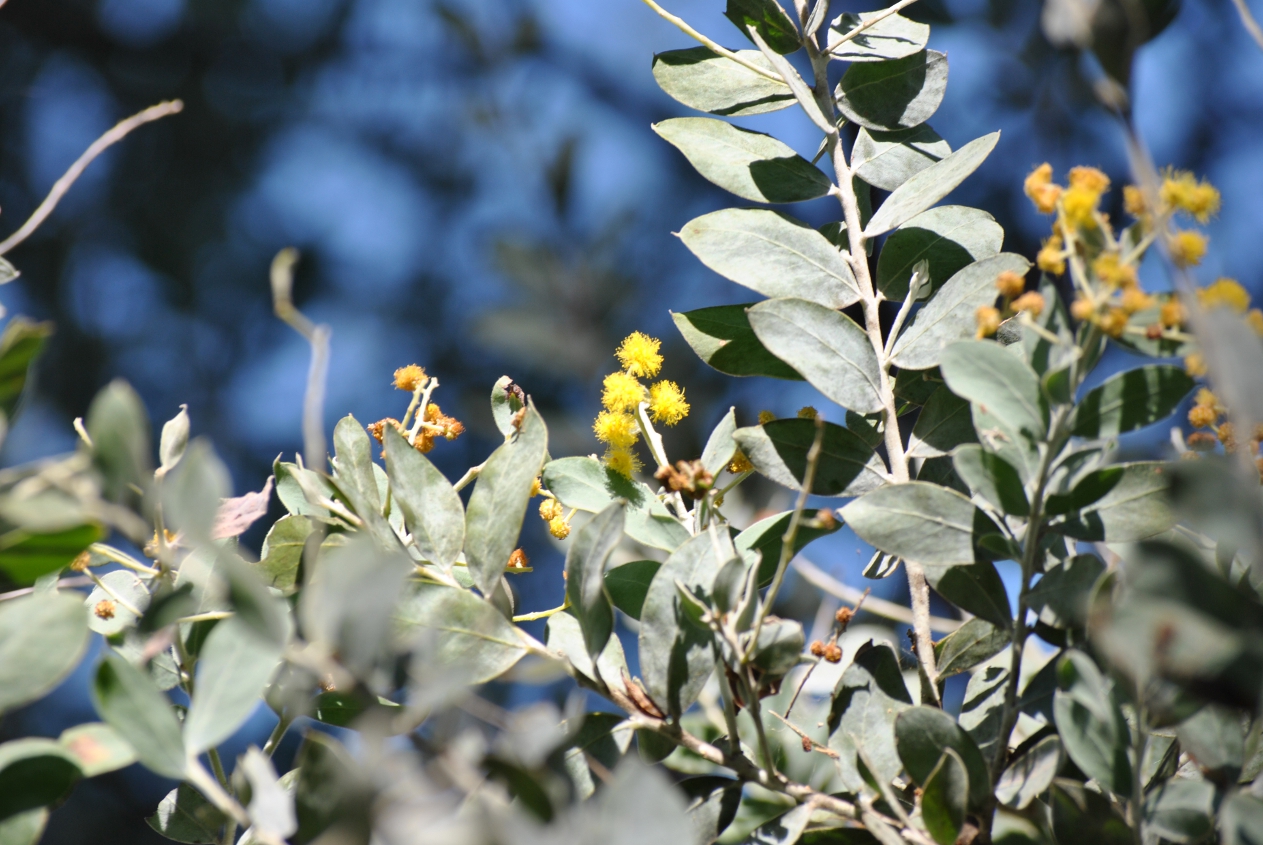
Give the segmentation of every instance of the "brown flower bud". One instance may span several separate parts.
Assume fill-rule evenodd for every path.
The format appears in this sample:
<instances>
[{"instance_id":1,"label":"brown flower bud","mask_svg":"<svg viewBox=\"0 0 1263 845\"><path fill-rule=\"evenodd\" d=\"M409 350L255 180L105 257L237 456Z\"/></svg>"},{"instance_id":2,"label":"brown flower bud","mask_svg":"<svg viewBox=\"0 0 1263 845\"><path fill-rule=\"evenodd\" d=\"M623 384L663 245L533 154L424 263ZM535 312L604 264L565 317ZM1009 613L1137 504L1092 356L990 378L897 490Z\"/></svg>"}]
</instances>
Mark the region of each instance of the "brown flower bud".
<instances>
[{"instance_id":1,"label":"brown flower bud","mask_svg":"<svg viewBox=\"0 0 1263 845\"><path fill-rule=\"evenodd\" d=\"M847 627L854 616L856 612L851 608L843 607L838 609L835 615L835 619L844 631Z\"/></svg>"},{"instance_id":2,"label":"brown flower bud","mask_svg":"<svg viewBox=\"0 0 1263 845\"><path fill-rule=\"evenodd\" d=\"M97 602L94 606L93 611L96 616L103 620L109 620L114 618L116 611L116 605L114 601L107 599Z\"/></svg>"},{"instance_id":3,"label":"brown flower bud","mask_svg":"<svg viewBox=\"0 0 1263 845\"><path fill-rule=\"evenodd\" d=\"M839 663L843 657L842 649L835 643L830 643L825 647L823 657L825 661L835 664Z\"/></svg>"},{"instance_id":4,"label":"brown flower bud","mask_svg":"<svg viewBox=\"0 0 1263 845\"><path fill-rule=\"evenodd\" d=\"M688 461L680 460L674 467L668 466L660 467L654 477L670 490L674 492L682 492L696 500L703 498L713 486L713 476L702 464L700 460Z\"/></svg>"},{"instance_id":5,"label":"brown flower bud","mask_svg":"<svg viewBox=\"0 0 1263 845\"><path fill-rule=\"evenodd\" d=\"M819 640L815 640L810 645L810 653L814 656L819 657L823 657L825 653L825 644Z\"/></svg>"}]
</instances>

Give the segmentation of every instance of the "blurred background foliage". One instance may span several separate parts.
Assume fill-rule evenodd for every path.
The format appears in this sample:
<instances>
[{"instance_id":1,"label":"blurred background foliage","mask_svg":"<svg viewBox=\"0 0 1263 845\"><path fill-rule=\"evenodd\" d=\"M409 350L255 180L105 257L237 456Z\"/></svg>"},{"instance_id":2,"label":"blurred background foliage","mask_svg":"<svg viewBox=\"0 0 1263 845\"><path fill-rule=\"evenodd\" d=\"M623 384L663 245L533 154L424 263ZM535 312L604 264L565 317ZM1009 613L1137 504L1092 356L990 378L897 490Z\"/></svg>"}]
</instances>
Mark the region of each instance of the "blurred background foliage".
<instances>
[{"instance_id":1,"label":"blurred background foliage","mask_svg":"<svg viewBox=\"0 0 1263 845\"><path fill-rule=\"evenodd\" d=\"M349 412L363 422L403 413L390 371L415 360L441 378L440 404L471 430L430 455L451 478L483 459L497 440L486 398L494 379L507 373L532 394L550 424L554 455L597 452L589 427L617 340L636 328L665 339L666 375L685 386L695 413L667 438L673 457L693 456L729 404L747 425L762 408L787 416L809 403L836 420L842 413L805 384L724 377L705 369L677 336L668 313L748 298L694 260L670 232L725 200L648 128L685 110L659 91L649 72L652 51L693 44L635 0L10 0L0 12L0 230L15 229L83 148L118 119L162 99L182 98L185 112L135 134L95 164L40 233L10 255L23 277L0 292L7 311L55 321L57 327L26 408L2 450L5 465L74 448L73 420L108 379L128 378L160 421L188 402L195 434L209 434L233 471L237 492L261 487L276 454L298 449L307 346L273 318L266 280L268 261L284 245L303 249L295 296L301 309L334 328L327 425ZM904 13L935 24L931 46L951 55L952 80L934 126L953 146L998 128L1004 132L993 156L950 200L988 209L1006 229L1006 250L1033 256L1047 228L1021 193L1021 179L1035 163L1096 165L1122 185L1128 172L1120 132L1093 99L1088 61L1050 46L1039 30L1039 4L1014 0L922 0ZM1188 0L1173 25L1139 54L1132 81L1136 121L1156 160L1203 174L1223 190L1223 214L1208 227L1212 252L1198 273L1204 283L1226 274L1258 293L1263 271L1252 257L1263 207L1263 59L1226 1ZM55 816L45 842L141 842L151 835L138 820L166 789L153 776L129 772L98 779ZM551 607L559 601L561 557L533 518L523 540L536 572L515 581L523 610ZM0 734L56 734L63 724L93 718L78 675L45 703L9 717ZM809 551L817 564L855 585L870 551L845 529ZM674 0L668 7L723 43L742 44L716 0ZM796 109L737 121L804 147L813 130ZM811 620L819 593L790 589L780 610ZM1124 437L1125 452L1160 451L1165 429ZM836 217L836 205L826 197L794 212L816 225ZM1157 261L1141 271L1149 291L1170 288ZM751 488L751 514L775 493L769 486ZM901 587L891 578L875 586L897 600ZM833 11L865 11L872 4L835 2ZM1122 216L1118 191L1106 211Z\"/></svg>"}]
</instances>

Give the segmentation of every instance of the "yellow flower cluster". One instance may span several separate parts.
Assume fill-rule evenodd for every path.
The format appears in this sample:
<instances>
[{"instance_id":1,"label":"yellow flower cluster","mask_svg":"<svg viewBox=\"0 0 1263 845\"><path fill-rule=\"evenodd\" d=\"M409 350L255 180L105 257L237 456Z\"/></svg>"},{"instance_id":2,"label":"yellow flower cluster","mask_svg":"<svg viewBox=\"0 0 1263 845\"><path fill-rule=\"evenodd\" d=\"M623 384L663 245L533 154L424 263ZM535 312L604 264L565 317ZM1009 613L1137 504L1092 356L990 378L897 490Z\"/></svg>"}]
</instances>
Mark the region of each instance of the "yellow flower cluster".
<instances>
[{"instance_id":1,"label":"yellow flower cluster","mask_svg":"<svg viewBox=\"0 0 1263 845\"><path fill-rule=\"evenodd\" d=\"M603 462L612 470L630 477L644 465L632 450L642 434L635 414L643 402L653 422L673 426L686 417L690 409L682 388L671 380L661 380L646 388L639 379L656 377L661 370L663 358L659 352L661 341L640 332L633 332L622 341L614 354L623 369L604 377L602 393L603 409L594 420L593 429L596 438L608 447Z\"/></svg>"},{"instance_id":2,"label":"yellow flower cluster","mask_svg":"<svg viewBox=\"0 0 1263 845\"><path fill-rule=\"evenodd\" d=\"M1206 180L1199 182L1191 172L1168 169L1159 190L1159 197L1162 204L1171 210L1178 210L1189 214L1200 223L1204 224L1220 210L1221 200L1219 191Z\"/></svg>"},{"instance_id":3,"label":"yellow flower cluster","mask_svg":"<svg viewBox=\"0 0 1263 845\"><path fill-rule=\"evenodd\" d=\"M1203 308L1212 309L1219 307L1227 307L1238 313L1246 312L1250 304L1250 297L1248 292L1235 280L1227 278L1219 278L1212 284L1198 291L1198 298Z\"/></svg>"},{"instance_id":4,"label":"yellow flower cluster","mask_svg":"<svg viewBox=\"0 0 1263 845\"><path fill-rule=\"evenodd\" d=\"M566 538L570 532L569 518L564 515L564 507L554 498L544 498L539 507L539 516L547 523L550 534L561 541Z\"/></svg>"},{"instance_id":5,"label":"yellow flower cluster","mask_svg":"<svg viewBox=\"0 0 1263 845\"><path fill-rule=\"evenodd\" d=\"M1046 304L1043 295L1035 291L1024 292L1026 283L1024 276L1012 271L1003 271L995 278L995 286L1003 300L1003 311L993 306L982 306L975 311L976 327L976 337L980 339L992 336L998 331L1007 312L1010 316L1022 312L1029 312L1032 317L1038 317L1042 312Z\"/></svg>"}]
</instances>

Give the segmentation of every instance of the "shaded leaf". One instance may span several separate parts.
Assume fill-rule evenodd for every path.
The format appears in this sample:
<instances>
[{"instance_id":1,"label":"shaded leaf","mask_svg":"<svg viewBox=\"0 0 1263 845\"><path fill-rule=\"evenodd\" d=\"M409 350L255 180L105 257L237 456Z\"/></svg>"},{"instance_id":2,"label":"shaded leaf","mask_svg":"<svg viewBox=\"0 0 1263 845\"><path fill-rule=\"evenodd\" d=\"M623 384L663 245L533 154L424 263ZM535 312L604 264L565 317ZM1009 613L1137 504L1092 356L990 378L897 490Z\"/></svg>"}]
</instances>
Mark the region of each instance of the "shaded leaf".
<instances>
[{"instance_id":1,"label":"shaded leaf","mask_svg":"<svg viewBox=\"0 0 1263 845\"><path fill-rule=\"evenodd\" d=\"M615 607L622 611L632 618L639 620L645 599L651 582L661 565L658 561L648 560L638 560L619 565L608 570L604 577L606 588Z\"/></svg>"},{"instance_id":2,"label":"shaded leaf","mask_svg":"<svg viewBox=\"0 0 1263 845\"><path fill-rule=\"evenodd\" d=\"M926 24L914 21L897 14L887 16L844 43L839 39L882 12L844 13L831 21L826 44L832 58L850 62L875 62L903 58L924 49L930 35L930 27Z\"/></svg>"},{"instance_id":3,"label":"shaded leaf","mask_svg":"<svg viewBox=\"0 0 1263 845\"><path fill-rule=\"evenodd\" d=\"M130 385L120 379L112 382L100 391L93 400L88 412L85 425L93 444L93 463L102 475L103 493L110 501L135 504L139 496L133 491L147 489L152 481L152 465L149 420L142 401Z\"/></svg>"},{"instance_id":4,"label":"shaded leaf","mask_svg":"<svg viewBox=\"0 0 1263 845\"><path fill-rule=\"evenodd\" d=\"M814 442L816 431L815 421L804 419L784 419L757 426L737 429L734 435L739 447L759 472L776 482L792 489L800 489L807 467L807 454ZM886 483L885 467L882 460L864 440L850 430L831 423L825 423L821 449L811 493L825 496L855 496Z\"/></svg>"},{"instance_id":5,"label":"shaded leaf","mask_svg":"<svg viewBox=\"0 0 1263 845\"><path fill-rule=\"evenodd\" d=\"M1111 466L1090 473L1077 483L1068 498L1069 513L1050 524L1050 528L1068 536L1087 541L1126 542L1149 538L1166 530L1174 524L1174 517L1167 502L1166 492L1168 484L1165 466L1162 462L1137 462Z\"/></svg>"},{"instance_id":6,"label":"shaded leaf","mask_svg":"<svg viewBox=\"0 0 1263 845\"><path fill-rule=\"evenodd\" d=\"M798 155L789 147L771 136L736 127L727 122L710 118L672 118L653 125L654 131L682 152L698 172L708 180L746 200L769 203L791 203L813 199L826 195L832 184L822 171Z\"/></svg>"},{"instance_id":7,"label":"shaded leaf","mask_svg":"<svg viewBox=\"0 0 1263 845\"><path fill-rule=\"evenodd\" d=\"M0 535L0 569L15 583L21 585L32 585L40 578L65 567L81 552L91 544L105 539L107 532L100 524L90 523L44 533L37 533L18 528Z\"/></svg>"},{"instance_id":8,"label":"shaded leaf","mask_svg":"<svg viewBox=\"0 0 1263 845\"><path fill-rule=\"evenodd\" d=\"M313 529L311 520L304 516L288 515L276 521L269 530L261 548L261 559L256 567L265 584L277 589L286 595L292 594L297 586L297 579L306 542Z\"/></svg>"},{"instance_id":9,"label":"shaded leaf","mask_svg":"<svg viewBox=\"0 0 1263 845\"><path fill-rule=\"evenodd\" d=\"M736 452L737 448L736 443L732 436L736 429L735 408L730 408L728 412L720 421L712 431L702 452L701 461L704 468L714 476L718 476L721 471L730 463Z\"/></svg>"},{"instance_id":10,"label":"shaded leaf","mask_svg":"<svg viewBox=\"0 0 1263 845\"><path fill-rule=\"evenodd\" d=\"M1112 693L1111 685L1088 656L1079 651L1071 651L1059 660L1057 666L1058 688L1054 696L1053 708L1056 725L1069 756L1084 773L1098 781L1103 787L1121 795L1130 795L1133 774L1130 753L1130 732Z\"/></svg>"},{"instance_id":11,"label":"shaded leaf","mask_svg":"<svg viewBox=\"0 0 1263 845\"><path fill-rule=\"evenodd\" d=\"M813 811L811 804L802 804L775 818L762 824L749 834L744 841L747 845L793 845L801 838Z\"/></svg>"},{"instance_id":12,"label":"shaded leaf","mask_svg":"<svg viewBox=\"0 0 1263 845\"><path fill-rule=\"evenodd\" d=\"M967 341L953 344L942 351L940 367L948 387L959 396L985 408L988 413L998 418L1012 428L1039 440L1047 431L1048 409L1041 392L1038 377L1024 361L1009 353L999 344L989 341Z\"/></svg>"},{"instance_id":13,"label":"shaded leaf","mask_svg":"<svg viewBox=\"0 0 1263 845\"><path fill-rule=\"evenodd\" d=\"M1054 782L1051 798L1053 832L1059 843L1092 843L1096 845L1127 845L1134 842L1133 833L1106 796L1069 780L1059 779Z\"/></svg>"},{"instance_id":14,"label":"shaded leaf","mask_svg":"<svg viewBox=\"0 0 1263 845\"><path fill-rule=\"evenodd\" d=\"M246 623L235 617L220 622L210 633L200 653L194 694L184 724L184 741L189 753L198 754L218 745L231 736L246 722L260 700L264 688L280 660L283 644L261 637Z\"/></svg>"},{"instance_id":15,"label":"shaded leaf","mask_svg":"<svg viewBox=\"0 0 1263 845\"><path fill-rule=\"evenodd\" d=\"M1009 645L1011 636L1007 626L997 626L980 618L974 617L964 622L961 627L935 643L935 656L936 668L941 678L967 671L993 657Z\"/></svg>"},{"instance_id":16,"label":"shaded leaf","mask_svg":"<svg viewBox=\"0 0 1263 845\"><path fill-rule=\"evenodd\" d=\"M773 579L783 548L783 540L793 516L793 510L763 518L740 532L733 540L735 548L747 558L757 552L761 558L758 575L759 587L766 586ZM818 520L802 519L794 541L793 556L815 539L832 534L840 528L841 524L835 520L820 525Z\"/></svg>"},{"instance_id":17,"label":"shaded leaf","mask_svg":"<svg viewBox=\"0 0 1263 845\"><path fill-rule=\"evenodd\" d=\"M969 790L969 777L964 763L957 752L950 747L945 748L937 764L926 780L921 795L922 819L928 832L939 845L954 845L964 824L970 797Z\"/></svg>"},{"instance_id":18,"label":"shaded leaf","mask_svg":"<svg viewBox=\"0 0 1263 845\"><path fill-rule=\"evenodd\" d=\"M851 664L843 673L834 690L829 719L829 747L839 753L838 764L842 783L849 792L865 789L865 782L860 772L859 749L863 749L867 766L881 783L889 783L903 768L895 745L894 724L897 715L912 705L895 652L888 645L869 642L859 647Z\"/></svg>"},{"instance_id":19,"label":"shaded leaf","mask_svg":"<svg viewBox=\"0 0 1263 845\"><path fill-rule=\"evenodd\" d=\"M945 455L962 444L976 442L969 402L957 396L941 384L928 398L913 427L906 455L910 458L930 458Z\"/></svg>"},{"instance_id":20,"label":"shaded leaf","mask_svg":"<svg viewBox=\"0 0 1263 845\"><path fill-rule=\"evenodd\" d=\"M723 373L735 376L764 376L792 380L802 380L802 376L766 349L751 328L748 315L749 304L709 307L687 312L673 312L672 317L680 333L703 362Z\"/></svg>"},{"instance_id":21,"label":"shaded leaf","mask_svg":"<svg viewBox=\"0 0 1263 845\"><path fill-rule=\"evenodd\" d=\"M916 127L888 132L861 128L853 148L852 165L858 176L870 185L892 192L915 174L950 155L952 149L927 123Z\"/></svg>"},{"instance_id":22,"label":"shaded leaf","mask_svg":"<svg viewBox=\"0 0 1263 845\"><path fill-rule=\"evenodd\" d=\"M23 738L0 744L0 821L21 813L62 801L82 776L76 758L55 741L42 738Z\"/></svg>"},{"instance_id":23,"label":"shaded leaf","mask_svg":"<svg viewBox=\"0 0 1263 845\"><path fill-rule=\"evenodd\" d=\"M728 0L725 14L743 34L747 34L746 26L754 27L770 48L779 54L789 54L799 49L801 45L796 27L791 19L775 0Z\"/></svg>"},{"instance_id":24,"label":"shaded leaf","mask_svg":"<svg viewBox=\"0 0 1263 845\"><path fill-rule=\"evenodd\" d=\"M16 413L28 380L30 368L41 353L54 328L51 322L33 322L21 316L15 316L5 326L0 336L0 409L6 422L11 423ZM9 275L12 267L0 257L0 285L12 279L17 274Z\"/></svg>"},{"instance_id":25,"label":"shaded leaf","mask_svg":"<svg viewBox=\"0 0 1263 845\"><path fill-rule=\"evenodd\" d=\"M1049 788L1061 765L1062 757L1062 746L1058 736L1048 736L1038 742L1010 764L1002 774L996 786L996 795L1000 802L1015 809L1024 809Z\"/></svg>"},{"instance_id":26,"label":"shaded leaf","mask_svg":"<svg viewBox=\"0 0 1263 845\"><path fill-rule=\"evenodd\" d=\"M1148 365L1116 374L1088 393L1075 409L1071 424L1074 436L1092 438L1108 438L1152 424L1170 415L1196 384L1182 367L1167 365Z\"/></svg>"},{"instance_id":27,"label":"shaded leaf","mask_svg":"<svg viewBox=\"0 0 1263 845\"><path fill-rule=\"evenodd\" d=\"M805 224L774 211L761 209L726 209L701 216L685 224L680 234L681 240L703 264L728 279L768 297L796 297L810 300L830 308L842 308L859 300L859 292L852 271L836 247L822 234Z\"/></svg>"},{"instance_id":28,"label":"shaded leaf","mask_svg":"<svg viewBox=\"0 0 1263 845\"><path fill-rule=\"evenodd\" d=\"M0 822L0 845L37 845L41 838L49 818L49 811L46 806L14 815ZM0 266L0 274L4 267Z\"/></svg>"},{"instance_id":29,"label":"shaded leaf","mask_svg":"<svg viewBox=\"0 0 1263 845\"><path fill-rule=\"evenodd\" d=\"M953 465L958 475L976 495L980 496L1003 513L1021 517L1029 516L1030 510L1022 480L1017 470L1000 455L985 450L977 444L967 444L958 447L953 454Z\"/></svg>"},{"instance_id":30,"label":"shaded leaf","mask_svg":"<svg viewBox=\"0 0 1263 845\"><path fill-rule=\"evenodd\" d=\"M948 62L944 54L931 50L921 50L902 58L872 63L854 63L843 75L835 91L839 111L851 121L870 129L893 130L918 126L930 118L941 104L947 84Z\"/></svg>"},{"instance_id":31,"label":"shaded leaf","mask_svg":"<svg viewBox=\"0 0 1263 845\"><path fill-rule=\"evenodd\" d=\"M890 234L883 246L878 261L876 279L878 288L889 300L902 301L906 296L913 269L922 259L929 263L929 274L935 290L972 263L997 256L1003 243L1004 231L991 215L983 211L963 206L950 205L933 208L916 215ZM927 131L929 127L921 127L907 132L916 133ZM864 129L859 136L865 138ZM905 180L915 174L909 173Z\"/></svg>"},{"instance_id":32,"label":"shaded leaf","mask_svg":"<svg viewBox=\"0 0 1263 845\"><path fill-rule=\"evenodd\" d=\"M938 708L923 705L907 709L897 715L894 725L895 739L900 759L910 778L915 782L924 786L937 766L940 756L945 749L951 749L957 753L966 770L968 779L968 799L972 809L984 806L991 793L990 775L987 764L976 744L951 716Z\"/></svg>"},{"instance_id":33,"label":"shaded leaf","mask_svg":"<svg viewBox=\"0 0 1263 845\"><path fill-rule=\"evenodd\" d=\"M150 827L168 839L192 845L210 845L219 841L220 830L228 819L221 811L208 801L193 787L187 784L182 784L168 793L159 804L154 815L146 820Z\"/></svg>"},{"instance_id":34,"label":"shaded leaf","mask_svg":"<svg viewBox=\"0 0 1263 845\"><path fill-rule=\"evenodd\" d=\"M803 299L779 298L761 302L749 310L750 326L767 349L790 366L827 397L842 406L859 413L870 413L882 410L879 367L876 353L868 336L851 318L837 311Z\"/></svg>"},{"instance_id":35,"label":"shaded leaf","mask_svg":"<svg viewBox=\"0 0 1263 845\"><path fill-rule=\"evenodd\" d=\"M1188 843L1200 841L1213 831L1212 817L1216 800L1216 789L1210 781L1174 778L1156 787L1145 796L1144 829L1150 835L1155 835L1173 843Z\"/></svg>"}]
</instances>

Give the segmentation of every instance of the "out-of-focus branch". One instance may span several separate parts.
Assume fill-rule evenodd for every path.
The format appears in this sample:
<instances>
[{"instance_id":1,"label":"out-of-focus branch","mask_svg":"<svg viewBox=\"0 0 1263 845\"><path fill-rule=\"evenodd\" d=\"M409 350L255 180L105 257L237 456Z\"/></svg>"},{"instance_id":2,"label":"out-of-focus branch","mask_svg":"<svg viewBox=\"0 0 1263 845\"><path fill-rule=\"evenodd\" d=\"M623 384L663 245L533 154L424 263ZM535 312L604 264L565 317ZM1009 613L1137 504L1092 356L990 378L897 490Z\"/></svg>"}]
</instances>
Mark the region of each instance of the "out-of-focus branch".
<instances>
[{"instance_id":1,"label":"out-of-focus branch","mask_svg":"<svg viewBox=\"0 0 1263 845\"><path fill-rule=\"evenodd\" d=\"M304 460L308 468L319 469L324 467L326 454L323 424L323 413L330 349L331 329L326 325L313 323L294 306L292 298L293 268L299 258L299 252L292 247L280 251L272 262L270 276L275 314L305 338L311 346L312 354L304 400L303 421L304 447Z\"/></svg>"},{"instance_id":2,"label":"out-of-focus branch","mask_svg":"<svg viewBox=\"0 0 1263 845\"><path fill-rule=\"evenodd\" d=\"M153 106L122 121L93 142L79 158L53 186L48 195L21 227L0 244L0 255L4 255L29 237L51 214L64 196L92 162L111 146L120 141L133 131L143 125L180 112L184 106L181 100L174 100ZM5 0L0 0L1 7Z\"/></svg>"},{"instance_id":3,"label":"out-of-focus branch","mask_svg":"<svg viewBox=\"0 0 1263 845\"><path fill-rule=\"evenodd\" d=\"M1263 50L1263 29L1255 18L1244 0L1232 0L1235 6L1246 30L1259 46ZM1 1L0 5L4 5Z\"/></svg>"},{"instance_id":4,"label":"out-of-focus branch","mask_svg":"<svg viewBox=\"0 0 1263 845\"><path fill-rule=\"evenodd\" d=\"M906 624L913 624L913 613L909 608L883 599L871 596L864 598L864 592L837 580L805 558L800 555L794 559L793 566L802 577L819 589L844 601L854 604L864 600L864 610L887 619ZM944 633L955 631L962 623L958 620L929 616L929 625L931 629Z\"/></svg>"}]
</instances>

